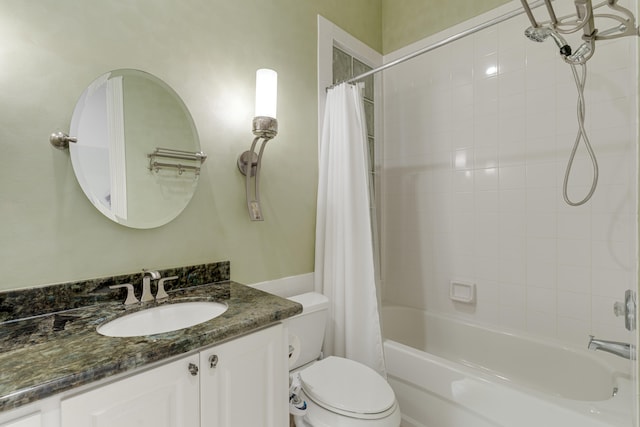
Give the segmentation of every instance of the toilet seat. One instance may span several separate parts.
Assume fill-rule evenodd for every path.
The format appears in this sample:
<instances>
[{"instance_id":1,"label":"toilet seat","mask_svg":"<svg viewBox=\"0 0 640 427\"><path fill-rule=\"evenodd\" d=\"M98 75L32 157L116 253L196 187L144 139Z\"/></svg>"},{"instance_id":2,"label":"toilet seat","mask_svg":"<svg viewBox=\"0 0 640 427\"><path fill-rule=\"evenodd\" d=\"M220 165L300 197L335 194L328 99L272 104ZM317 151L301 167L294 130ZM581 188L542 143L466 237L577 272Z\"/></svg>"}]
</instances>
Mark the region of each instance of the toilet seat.
<instances>
[{"instance_id":1,"label":"toilet seat","mask_svg":"<svg viewBox=\"0 0 640 427\"><path fill-rule=\"evenodd\" d=\"M331 356L317 362L299 372L302 388L306 396L317 404L332 412L358 419L378 419L386 417L394 411L397 406L394 393L388 383L377 373L373 369L352 360Z\"/></svg>"}]
</instances>

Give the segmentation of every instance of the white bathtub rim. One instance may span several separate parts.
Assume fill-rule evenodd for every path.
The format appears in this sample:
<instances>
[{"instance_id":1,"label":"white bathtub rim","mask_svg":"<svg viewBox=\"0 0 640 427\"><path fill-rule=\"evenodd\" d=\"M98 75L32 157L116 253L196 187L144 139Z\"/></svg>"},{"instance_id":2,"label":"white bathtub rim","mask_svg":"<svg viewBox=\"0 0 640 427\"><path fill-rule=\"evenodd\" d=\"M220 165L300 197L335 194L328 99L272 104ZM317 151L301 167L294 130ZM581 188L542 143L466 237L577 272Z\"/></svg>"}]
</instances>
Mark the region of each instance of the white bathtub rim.
<instances>
[{"instance_id":1,"label":"white bathtub rim","mask_svg":"<svg viewBox=\"0 0 640 427\"><path fill-rule=\"evenodd\" d=\"M607 397L599 400L575 399L552 393L547 389L538 389L535 385L529 386L513 381L488 369L478 370L477 366L458 360L454 357L450 359L425 352L421 349L415 349L411 346L395 341L387 335L386 340L393 342L406 351L415 352L428 357L430 362L455 372L459 375L470 376L487 383L496 383L521 393L525 393L538 399L564 408L568 408L583 415L618 421L632 419L633 401L635 394L633 378L625 372L621 372L601 357L603 355L583 348L578 348L541 337L517 331L505 331L494 326L477 323L446 314L431 312L412 307L388 304L382 308L388 310L387 314L391 313L393 309L404 311L410 310L414 313L473 328L480 328L486 331L508 336L518 339L525 339L536 345L549 348L554 347L563 351L570 357L574 354L593 363L606 372L611 376L611 393L616 386L617 392L615 397ZM385 332L383 323L383 337Z\"/></svg>"},{"instance_id":2,"label":"white bathtub rim","mask_svg":"<svg viewBox=\"0 0 640 427\"><path fill-rule=\"evenodd\" d=\"M534 334L508 328L509 327L498 327L494 324L478 322L446 313L426 310L410 306L406 306L395 304L382 304L382 310L388 309L409 310L422 313L449 321L475 328L480 328L490 332L526 340L530 341L543 347L554 347L570 353L577 354L581 357L589 359L606 370L615 378L624 378L632 380L629 373L620 371L602 358L605 354L588 350L586 343L584 347L570 344L551 337L543 337ZM469 363L461 360L459 362L468 366L476 367L473 363ZM384 338L384 322L382 322L382 332ZM485 370L490 372L493 370L482 367Z\"/></svg>"},{"instance_id":3,"label":"white bathtub rim","mask_svg":"<svg viewBox=\"0 0 640 427\"><path fill-rule=\"evenodd\" d=\"M632 390L632 379L624 375L614 376L615 384L618 388L616 395L604 400L578 400L543 392L534 388L523 385L504 377L493 373L487 369L479 369L475 366L455 361L416 349L408 345L387 338L383 341L389 342L396 346L404 352L413 353L420 355L426 355L431 363L443 368L451 370L458 374L466 376L473 376L479 381L492 384L497 383L517 390L524 393L534 395L541 399L557 402L562 402L569 405L574 401L579 406L593 404L605 404L613 400L614 397L621 397L621 391Z\"/></svg>"},{"instance_id":4,"label":"white bathtub rim","mask_svg":"<svg viewBox=\"0 0 640 427\"><path fill-rule=\"evenodd\" d=\"M444 358L421 351L390 339L385 339L385 352L391 364L387 369L389 377L410 385L424 392L436 395L456 405L461 405L452 396L448 396L441 391L429 386L424 386L406 378L395 371L392 358L388 357L387 346L395 346L395 350L411 357L426 358L430 364L485 385L488 389L502 394L506 393L515 403L530 399L542 407L561 413L569 411L577 416L592 420L594 425L619 426L631 419L633 410L629 406L633 393L632 381L622 378L617 381L618 391L616 396L603 401L580 401L557 396L553 396L482 372L470 367L462 365ZM487 419L492 419L492 413L476 408L466 408ZM498 421L503 423L509 419L509 414L499 414ZM515 420L509 420L503 425L509 425ZM407 365L401 367L407 370Z\"/></svg>"}]
</instances>

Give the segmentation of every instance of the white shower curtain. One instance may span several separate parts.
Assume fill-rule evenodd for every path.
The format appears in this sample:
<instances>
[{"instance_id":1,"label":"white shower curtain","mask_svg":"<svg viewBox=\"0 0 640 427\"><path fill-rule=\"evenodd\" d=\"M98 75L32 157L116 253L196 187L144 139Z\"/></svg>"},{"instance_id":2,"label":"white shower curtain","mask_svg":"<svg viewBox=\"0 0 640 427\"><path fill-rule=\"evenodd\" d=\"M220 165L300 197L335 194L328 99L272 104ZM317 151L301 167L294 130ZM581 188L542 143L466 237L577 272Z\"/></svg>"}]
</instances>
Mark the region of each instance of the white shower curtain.
<instances>
[{"instance_id":1,"label":"white shower curtain","mask_svg":"<svg viewBox=\"0 0 640 427\"><path fill-rule=\"evenodd\" d=\"M317 208L315 267L315 288L330 299L330 319L325 337L324 349L326 354L345 357L363 363L385 376L384 361L375 281L369 186L369 175L365 115L360 87L344 83L328 90L321 144L319 150L319 180Z\"/></svg>"}]
</instances>

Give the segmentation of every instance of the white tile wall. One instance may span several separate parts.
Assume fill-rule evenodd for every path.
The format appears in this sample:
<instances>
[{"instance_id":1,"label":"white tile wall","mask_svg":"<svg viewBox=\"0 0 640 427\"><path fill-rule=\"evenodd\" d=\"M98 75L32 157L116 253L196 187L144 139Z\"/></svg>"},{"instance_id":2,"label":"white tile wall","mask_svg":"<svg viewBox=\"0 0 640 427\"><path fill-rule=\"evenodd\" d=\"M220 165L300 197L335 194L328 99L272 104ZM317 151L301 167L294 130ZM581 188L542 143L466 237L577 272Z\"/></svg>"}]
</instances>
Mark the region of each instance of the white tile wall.
<instances>
[{"instance_id":1,"label":"white tile wall","mask_svg":"<svg viewBox=\"0 0 640 427\"><path fill-rule=\"evenodd\" d=\"M612 307L636 281L637 119L637 41L630 38L600 44L588 66L587 89L587 128L600 164L600 183L593 199L583 207L566 206L561 192L566 163L575 138L577 93L569 67L558 57L554 43L532 43L522 35L529 22L521 16L385 71L384 82L383 241L383 275L384 297L387 301L453 314L481 322L555 338L582 346L590 333L611 339L630 340L620 319L614 317ZM570 182L570 196L580 198L589 190L592 170L582 148L578 154ZM451 301L447 295L450 280L473 281L477 286L477 304L470 308Z\"/></svg>"}]
</instances>

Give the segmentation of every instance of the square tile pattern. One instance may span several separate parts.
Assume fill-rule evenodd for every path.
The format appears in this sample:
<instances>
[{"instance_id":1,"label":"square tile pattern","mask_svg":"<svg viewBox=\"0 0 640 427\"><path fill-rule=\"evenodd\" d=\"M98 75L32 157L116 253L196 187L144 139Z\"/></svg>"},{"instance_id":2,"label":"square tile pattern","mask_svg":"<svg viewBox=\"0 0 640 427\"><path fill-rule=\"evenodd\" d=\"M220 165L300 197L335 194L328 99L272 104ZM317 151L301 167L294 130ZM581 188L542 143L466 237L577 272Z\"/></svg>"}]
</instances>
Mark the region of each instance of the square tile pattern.
<instances>
[{"instance_id":1,"label":"square tile pattern","mask_svg":"<svg viewBox=\"0 0 640 427\"><path fill-rule=\"evenodd\" d=\"M613 315L613 303L624 298L624 290L635 287L637 263L636 243L637 165L637 40L630 38L598 43L594 57L589 61L586 89L586 127L598 159L601 174L595 196L582 207L569 207L562 199L562 184L566 165L577 131L576 109L577 93L569 66L560 59L553 42L533 43L522 34L529 24L525 17L518 17L384 71L384 127L382 186L382 263L384 300L451 314L479 322L535 334L586 347L589 334L629 342L634 336L624 330L624 320ZM580 200L590 187L593 171L581 143L570 179L569 195ZM477 303L472 307L449 300L449 282L454 279L477 284Z\"/></svg>"}]
</instances>

